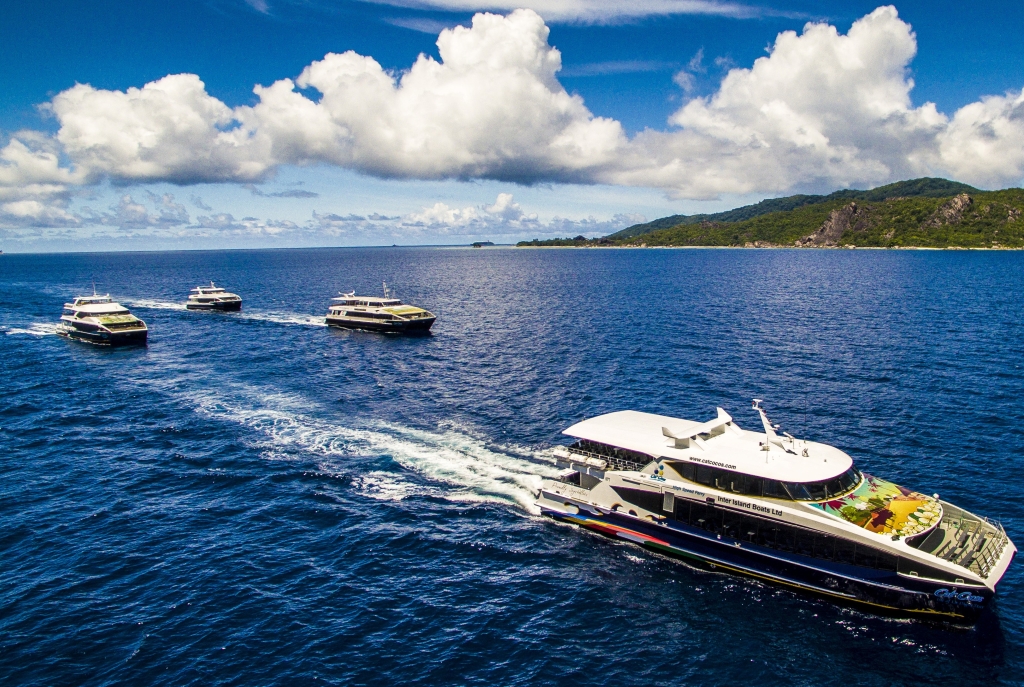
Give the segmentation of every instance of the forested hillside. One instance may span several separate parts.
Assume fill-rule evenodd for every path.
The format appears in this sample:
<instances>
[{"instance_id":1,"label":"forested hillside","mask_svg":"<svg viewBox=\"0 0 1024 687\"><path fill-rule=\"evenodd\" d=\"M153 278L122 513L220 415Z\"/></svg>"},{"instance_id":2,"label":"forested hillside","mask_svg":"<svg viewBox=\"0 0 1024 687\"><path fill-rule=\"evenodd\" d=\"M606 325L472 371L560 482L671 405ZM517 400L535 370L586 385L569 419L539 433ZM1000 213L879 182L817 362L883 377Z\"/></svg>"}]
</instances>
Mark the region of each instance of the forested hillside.
<instances>
[{"instance_id":1,"label":"forested hillside","mask_svg":"<svg viewBox=\"0 0 1024 687\"><path fill-rule=\"evenodd\" d=\"M549 246L642 246L835 247L1024 248L1024 189L985 192L941 179L920 179L865 191L841 191L825 196L795 196L783 199L771 199L758 204L715 215L691 216L673 224L674 218L667 218L628 229L602 238L589 239L583 238L522 242L518 245ZM640 233L630 233L638 227L644 230Z\"/></svg>"}]
</instances>

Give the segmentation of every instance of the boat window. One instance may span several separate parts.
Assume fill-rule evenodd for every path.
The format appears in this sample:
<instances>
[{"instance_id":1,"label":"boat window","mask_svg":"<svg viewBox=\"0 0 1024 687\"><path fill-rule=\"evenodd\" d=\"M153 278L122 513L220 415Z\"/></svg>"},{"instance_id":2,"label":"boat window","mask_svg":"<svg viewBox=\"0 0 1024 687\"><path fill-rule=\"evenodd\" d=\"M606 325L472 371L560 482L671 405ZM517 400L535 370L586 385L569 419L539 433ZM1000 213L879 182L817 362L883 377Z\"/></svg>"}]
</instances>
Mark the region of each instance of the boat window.
<instances>
[{"instance_id":1,"label":"boat window","mask_svg":"<svg viewBox=\"0 0 1024 687\"><path fill-rule=\"evenodd\" d=\"M834 556L835 542L835 537L823 534L817 534L815 538L813 556L814 557L827 560L832 560Z\"/></svg>"},{"instance_id":2,"label":"boat window","mask_svg":"<svg viewBox=\"0 0 1024 687\"><path fill-rule=\"evenodd\" d=\"M661 492L655 492L625 487L613 486L612 489L626 502L639 507L645 510L655 513L660 513L663 502L663 496Z\"/></svg>"},{"instance_id":3,"label":"boat window","mask_svg":"<svg viewBox=\"0 0 1024 687\"><path fill-rule=\"evenodd\" d=\"M863 546L856 546L854 561L856 565L867 567L874 567L875 561L875 554L874 550Z\"/></svg>"},{"instance_id":4,"label":"boat window","mask_svg":"<svg viewBox=\"0 0 1024 687\"><path fill-rule=\"evenodd\" d=\"M896 572L898 565L898 556L882 551L878 551L874 568L882 570Z\"/></svg>"},{"instance_id":5,"label":"boat window","mask_svg":"<svg viewBox=\"0 0 1024 687\"><path fill-rule=\"evenodd\" d=\"M810 483L803 483L799 484L801 497L793 496L797 500L811 500L815 501L827 498L824 482L814 482ZM787 483L787 487L791 486Z\"/></svg>"},{"instance_id":6,"label":"boat window","mask_svg":"<svg viewBox=\"0 0 1024 687\"><path fill-rule=\"evenodd\" d=\"M854 564L856 559L856 543L846 540L840 539L836 541L835 554L835 561L843 563Z\"/></svg>"},{"instance_id":7,"label":"boat window","mask_svg":"<svg viewBox=\"0 0 1024 687\"><path fill-rule=\"evenodd\" d=\"M669 464L681 478L732 493L758 497L762 496L781 499L819 501L846 493L859 484L862 475L853 467L841 475L826 481L807 483L785 483L738 472L689 463L675 462Z\"/></svg>"},{"instance_id":8,"label":"boat window","mask_svg":"<svg viewBox=\"0 0 1024 687\"><path fill-rule=\"evenodd\" d=\"M709 486L714 486L716 482L714 473L716 472L712 468L705 466L697 466L695 479L698 483Z\"/></svg>"},{"instance_id":9,"label":"boat window","mask_svg":"<svg viewBox=\"0 0 1024 687\"><path fill-rule=\"evenodd\" d=\"M696 466L691 463L675 463L670 465L682 478L691 481L696 481L695 476Z\"/></svg>"},{"instance_id":10,"label":"boat window","mask_svg":"<svg viewBox=\"0 0 1024 687\"><path fill-rule=\"evenodd\" d=\"M788 499L791 498L781 482L776 480L765 479L763 482L763 496L773 498Z\"/></svg>"},{"instance_id":11,"label":"boat window","mask_svg":"<svg viewBox=\"0 0 1024 687\"><path fill-rule=\"evenodd\" d=\"M815 535L814 531L801 529L796 531L796 552L802 555L813 557L814 553Z\"/></svg>"},{"instance_id":12,"label":"boat window","mask_svg":"<svg viewBox=\"0 0 1024 687\"><path fill-rule=\"evenodd\" d=\"M734 479L732 483L733 491L741 494L753 496L762 496L762 478L744 474L738 474Z\"/></svg>"},{"instance_id":13,"label":"boat window","mask_svg":"<svg viewBox=\"0 0 1024 687\"><path fill-rule=\"evenodd\" d=\"M779 527L777 533L776 548L781 551L788 552L793 552L796 547L796 533L794 528L786 527Z\"/></svg>"},{"instance_id":14,"label":"boat window","mask_svg":"<svg viewBox=\"0 0 1024 687\"><path fill-rule=\"evenodd\" d=\"M676 498L674 511L670 516L680 523L742 541L784 552L892 572L896 571L898 562L901 566L905 566L894 554L806 528L745 513L741 513L719 506ZM944 579L938 575L941 571L925 570L915 561L914 570L921 570L921 575Z\"/></svg>"}]
</instances>

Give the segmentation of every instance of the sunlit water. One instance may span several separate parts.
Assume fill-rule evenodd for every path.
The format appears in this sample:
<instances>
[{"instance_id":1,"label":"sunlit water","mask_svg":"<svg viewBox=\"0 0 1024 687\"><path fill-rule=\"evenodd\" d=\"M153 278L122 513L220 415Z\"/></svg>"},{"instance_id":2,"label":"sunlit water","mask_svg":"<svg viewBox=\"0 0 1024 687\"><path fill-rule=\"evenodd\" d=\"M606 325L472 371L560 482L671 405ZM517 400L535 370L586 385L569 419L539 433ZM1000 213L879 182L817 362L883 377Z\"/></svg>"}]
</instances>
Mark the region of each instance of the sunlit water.
<instances>
[{"instance_id":1,"label":"sunlit water","mask_svg":"<svg viewBox=\"0 0 1024 687\"><path fill-rule=\"evenodd\" d=\"M722 406L750 429L759 425L748 404L757 395L787 432L843 447L867 470L1001 520L1019 546L1024 540L1024 369L1024 253L676 250L341 249L323 250L0 257L0 584L0 684L370 684L779 685L1010 684L1024 677L1024 586L1017 562L1000 585L997 608L970 632L873 616L749 581L707 572L541 518L530 506L540 479L555 472L550 451L567 425L598 413L630 408L704 420ZM64 301L91 290L92 280L150 323L150 345L144 349L102 350L52 335ZM385 279L402 297L439 315L430 337L402 338L325 328L321 317L337 291L377 292ZM212 279L246 299L239 314L195 313L182 308L189 289Z\"/></svg>"}]
</instances>

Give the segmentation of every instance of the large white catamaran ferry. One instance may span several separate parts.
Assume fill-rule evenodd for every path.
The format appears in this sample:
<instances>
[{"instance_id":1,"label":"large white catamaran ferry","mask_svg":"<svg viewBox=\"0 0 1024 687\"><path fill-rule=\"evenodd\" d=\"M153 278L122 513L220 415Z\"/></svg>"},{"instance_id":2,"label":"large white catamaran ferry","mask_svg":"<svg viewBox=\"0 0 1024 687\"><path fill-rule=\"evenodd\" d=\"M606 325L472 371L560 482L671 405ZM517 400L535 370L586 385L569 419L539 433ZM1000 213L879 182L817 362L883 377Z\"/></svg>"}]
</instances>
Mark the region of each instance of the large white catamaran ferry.
<instances>
[{"instance_id":1,"label":"large white catamaran ferry","mask_svg":"<svg viewBox=\"0 0 1024 687\"><path fill-rule=\"evenodd\" d=\"M885 612L971 622L991 603L997 585L1017 552L1001 525L933 496L919 493L857 470L851 457L835 447L779 433L755 399L764 432L742 430L722 408L711 422L698 422L633 411L616 412L585 420L563 431L578 441L555 450L559 465L566 469L558 480L545 480L536 503L549 516L713 568L745 575Z\"/></svg>"}]
</instances>

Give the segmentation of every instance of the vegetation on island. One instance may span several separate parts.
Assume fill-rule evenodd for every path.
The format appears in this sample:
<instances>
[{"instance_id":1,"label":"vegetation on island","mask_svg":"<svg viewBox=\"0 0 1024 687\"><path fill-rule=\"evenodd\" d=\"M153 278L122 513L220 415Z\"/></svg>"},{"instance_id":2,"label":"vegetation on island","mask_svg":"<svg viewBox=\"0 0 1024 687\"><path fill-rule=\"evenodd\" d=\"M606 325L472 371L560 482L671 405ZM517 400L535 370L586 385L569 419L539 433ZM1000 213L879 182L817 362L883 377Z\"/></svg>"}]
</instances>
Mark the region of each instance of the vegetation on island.
<instances>
[{"instance_id":1,"label":"vegetation on island","mask_svg":"<svg viewBox=\"0 0 1024 687\"><path fill-rule=\"evenodd\" d=\"M775 199L721 213L690 216L675 216L631 227L602 238L588 239L581 236L572 239L520 242L521 246L635 246L827 247L1024 248L1024 189L1015 189L987 192L944 179L919 179L889 185L867 191L844 190L825 196L797 196Z\"/></svg>"}]
</instances>

